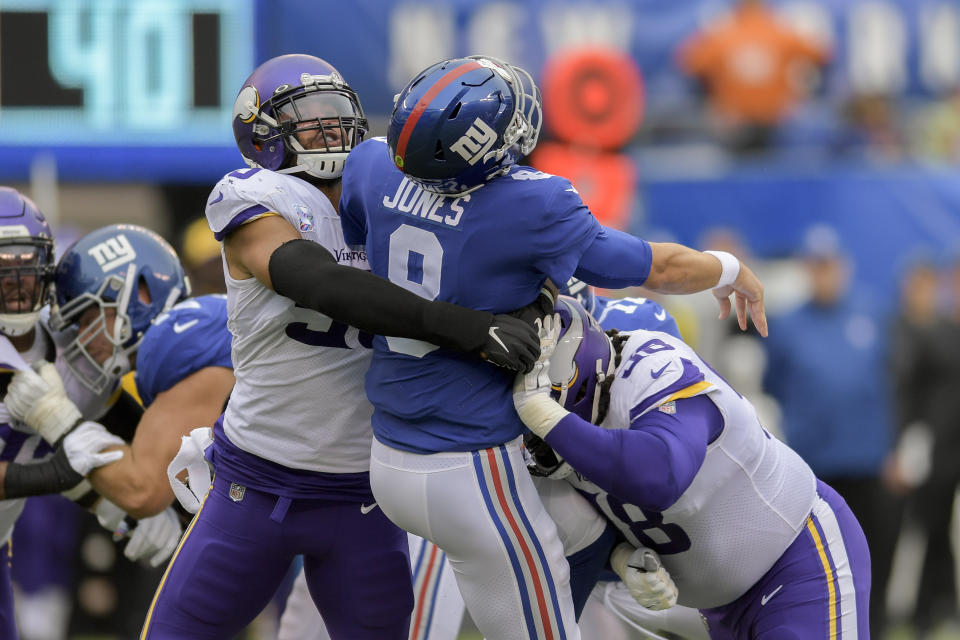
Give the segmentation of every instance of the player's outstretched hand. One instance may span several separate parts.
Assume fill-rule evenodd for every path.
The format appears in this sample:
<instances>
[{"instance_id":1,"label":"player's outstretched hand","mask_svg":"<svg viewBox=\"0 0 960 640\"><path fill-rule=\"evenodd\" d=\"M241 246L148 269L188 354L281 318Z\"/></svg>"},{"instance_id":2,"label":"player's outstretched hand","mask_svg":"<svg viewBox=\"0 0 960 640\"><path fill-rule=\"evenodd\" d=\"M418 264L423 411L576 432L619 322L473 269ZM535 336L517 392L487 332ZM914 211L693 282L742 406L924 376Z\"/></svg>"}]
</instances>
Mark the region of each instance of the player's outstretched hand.
<instances>
[{"instance_id":1,"label":"player's outstretched hand","mask_svg":"<svg viewBox=\"0 0 960 640\"><path fill-rule=\"evenodd\" d=\"M507 314L495 314L488 330L488 334L485 342L481 349L480 356L484 359L498 366L514 372L526 372L531 370L538 357L540 350L540 342L535 328L525 321Z\"/></svg>"},{"instance_id":2,"label":"player's outstretched hand","mask_svg":"<svg viewBox=\"0 0 960 640\"><path fill-rule=\"evenodd\" d=\"M205 458L205 451L212 443L212 429L207 427L193 429L190 434L181 437L181 446L178 452L168 465L167 471L168 479L175 495L182 506L190 513L197 513L210 487L212 480L210 468ZM186 482L180 479L179 475L185 471L187 476Z\"/></svg>"},{"instance_id":3,"label":"player's outstretched hand","mask_svg":"<svg viewBox=\"0 0 960 640\"><path fill-rule=\"evenodd\" d=\"M678 590L670 575L662 565L658 556L653 550L643 547L635 548L628 543L620 543L613 551L610 558L611 566L621 578L638 604L650 610L664 610L673 606L677 603Z\"/></svg>"},{"instance_id":4,"label":"player's outstretched hand","mask_svg":"<svg viewBox=\"0 0 960 640\"><path fill-rule=\"evenodd\" d=\"M712 290L713 294L717 298L721 308L719 319L724 319L729 316L731 309L730 295L734 293L737 318L740 329L745 331L747 327L747 309L760 336L767 337L768 331L764 302L764 287L756 275L741 261L739 273L733 285L716 288Z\"/></svg>"},{"instance_id":5,"label":"player's outstretched hand","mask_svg":"<svg viewBox=\"0 0 960 640\"><path fill-rule=\"evenodd\" d=\"M37 372L30 370L18 370L8 386L4 402L11 416L33 429L50 443L55 443L71 429L81 417L81 413L67 396L62 382L54 364L47 362L37 365Z\"/></svg>"}]
</instances>

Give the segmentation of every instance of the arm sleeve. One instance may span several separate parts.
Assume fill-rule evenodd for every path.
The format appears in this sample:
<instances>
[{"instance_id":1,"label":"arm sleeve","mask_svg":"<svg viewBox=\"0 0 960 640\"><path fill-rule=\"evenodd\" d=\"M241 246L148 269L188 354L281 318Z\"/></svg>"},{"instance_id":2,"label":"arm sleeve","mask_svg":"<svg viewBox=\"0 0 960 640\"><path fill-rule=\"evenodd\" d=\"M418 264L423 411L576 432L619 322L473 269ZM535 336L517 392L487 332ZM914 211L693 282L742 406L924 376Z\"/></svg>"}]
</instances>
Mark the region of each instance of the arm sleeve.
<instances>
[{"instance_id":1,"label":"arm sleeve","mask_svg":"<svg viewBox=\"0 0 960 640\"><path fill-rule=\"evenodd\" d=\"M362 330L375 334L419 339L444 347L466 352L477 352L483 347L493 317L491 313L474 310L444 302L426 300L372 273L337 263L332 255L321 245L307 240L298 239L285 243L272 254L269 264L269 273L275 291L300 305Z\"/></svg>"},{"instance_id":2,"label":"arm sleeve","mask_svg":"<svg viewBox=\"0 0 960 640\"><path fill-rule=\"evenodd\" d=\"M620 289L632 286L641 286L649 276L652 260L652 251L648 242L640 238L612 229L604 227L602 231L582 255L574 276L592 285L612 289Z\"/></svg>"},{"instance_id":3,"label":"arm sleeve","mask_svg":"<svg viewBox=\"0 0 960 640\"><path fill-rule=\"evenodd\" d=\"M605 491L628 503L662 512L673 504L689 486L704 460L710 435L722 425L722 416L712 401L704 395L675 401L676 413L670 414L659 411L652 411L636 419L629 429L608 430L589 423L574 414L567 415L546 437L546 442L580 473Z\"/></svg>"}]
</instances>

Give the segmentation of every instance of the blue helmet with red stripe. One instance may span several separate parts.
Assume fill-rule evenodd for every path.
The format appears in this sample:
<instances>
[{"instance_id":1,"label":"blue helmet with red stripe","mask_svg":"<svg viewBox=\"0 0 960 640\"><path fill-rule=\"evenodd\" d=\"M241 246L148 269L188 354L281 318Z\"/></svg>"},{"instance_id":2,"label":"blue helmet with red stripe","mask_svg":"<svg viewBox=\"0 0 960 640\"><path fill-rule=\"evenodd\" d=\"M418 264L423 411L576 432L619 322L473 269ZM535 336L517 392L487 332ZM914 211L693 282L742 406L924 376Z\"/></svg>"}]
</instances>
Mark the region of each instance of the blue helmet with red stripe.
<instances>
[{"instance_id":1,"label":"blue helmet with red stripe","mask_svg":"<svg viewBox=\"0 0 960 640\"><path fill-rule=\"evenodd\" d=\"M396 166L426 190L447 195L462 195L478 188L494 177L502 174L536 147L542 121L541 99L539 90L528 73L520 68L487 56L471 56L440 62L417 74L396 98L387 138L391 155Z\"/></svg>"}]
</instances>

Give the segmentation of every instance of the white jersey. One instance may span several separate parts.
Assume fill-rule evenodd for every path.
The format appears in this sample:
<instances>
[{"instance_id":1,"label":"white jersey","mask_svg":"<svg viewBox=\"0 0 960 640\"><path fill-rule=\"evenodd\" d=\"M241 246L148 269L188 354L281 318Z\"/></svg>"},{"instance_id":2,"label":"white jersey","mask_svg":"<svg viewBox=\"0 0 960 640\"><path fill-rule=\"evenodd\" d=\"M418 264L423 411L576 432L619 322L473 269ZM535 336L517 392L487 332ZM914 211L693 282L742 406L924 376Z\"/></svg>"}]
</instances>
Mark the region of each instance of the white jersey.
<instances>
[{"instance_id":1,"label":"white jersey","mask_svg":"<svg viewBox=\"0 0 960 640\"><path fill-rule=\"evenodd\" d=\"M372 410L361 384L371 358L370 337L314 311L296 307L292 300L277 294L252 277L241 281L231 277L225 262L224 270L227 289L228 327L232 335L232 358L236 380L222 423L229 440L241 450L290 468L333 473L366 472L369 467ZM302 237L326 247L340 263L368 270L365 253L351 250L344 243L339 217L326 196L308 183L296 177L259 169L247 169L229 173L214 188L205 212L209 223L219 240L241 225L264 215L280 215L297 229Z\"/></svg>"},{"instance_id":2,"label":"white jersey","mask_svg":"<svg viewBox=\"0 0 960 640\"><path fill-rule=\"evenodd\" d=\"M651 410L671 411L670 400L704 393L716 404L725 422L722 432L707 448L706 456L692 482L675 503L661 513L645 511L635 505L625 504L573 473L568 479L579 489L593 495L598 506L633 545L651 547L660 552L662 561L677 585L680 605L709 609L738 599L771 568L800 532L817 499L815 475L796 453L764 430L751 403L737 393L685 343L665 333L641 330L630 333L612 386L609 412L601 426L610 429L628 428L632 421Z\"/></svg>"}]
</instances>

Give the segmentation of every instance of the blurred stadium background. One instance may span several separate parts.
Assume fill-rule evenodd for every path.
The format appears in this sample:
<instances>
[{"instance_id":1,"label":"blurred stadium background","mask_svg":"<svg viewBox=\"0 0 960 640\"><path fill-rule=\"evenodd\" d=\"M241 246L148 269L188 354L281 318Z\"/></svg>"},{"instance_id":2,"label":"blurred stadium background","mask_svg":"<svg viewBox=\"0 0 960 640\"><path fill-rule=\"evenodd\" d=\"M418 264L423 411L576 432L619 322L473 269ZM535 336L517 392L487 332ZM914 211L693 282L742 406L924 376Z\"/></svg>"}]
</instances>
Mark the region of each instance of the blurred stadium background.
<instances>
[{"instance_id":1,"label":"blurred stadium background","mask_svg":"<svg viewBox=\"0 0 960 640\"><path fill-rule=\"evenodd\" d=\"M1 0L0 5L0 182L29 193L58 230L61 248L84 231L112 222L134 222L157 230L179 247L201 293L219 288L219 249L201 220L210 185L242 164L230 128L233 101L240 84L258 63L294 51L320 56L336 66L360 96L375 135L384 135L394 96L414 73L442 58L478 53L501 57L530 70L543 90L546 125L532 165L571 178L601 221L653 240L673 240L700 248L732 249L750 263L767 284L771 345L717 322L710 295L664 300L687 339L760 406L767 424L802 451L820 476L844 487L873 544L874 567L892 567L892 580L875 602L874 638L960 637L951 543L957 535L952 509L960 448L960 407L954 399L960 369L960 215L960 0L593 0ZM33 501L14 537L22 639L134 638L159 574L127 563L101 531L70 506L52 498ZM819 436L808 453L803 441L834 419L843 437ZM250 640L273 637L270 613L247 634ZM920 342L935 353L932 361L916 355ZM809 302L827 314L802 315Z\"/></svg>"}]
</instances>

